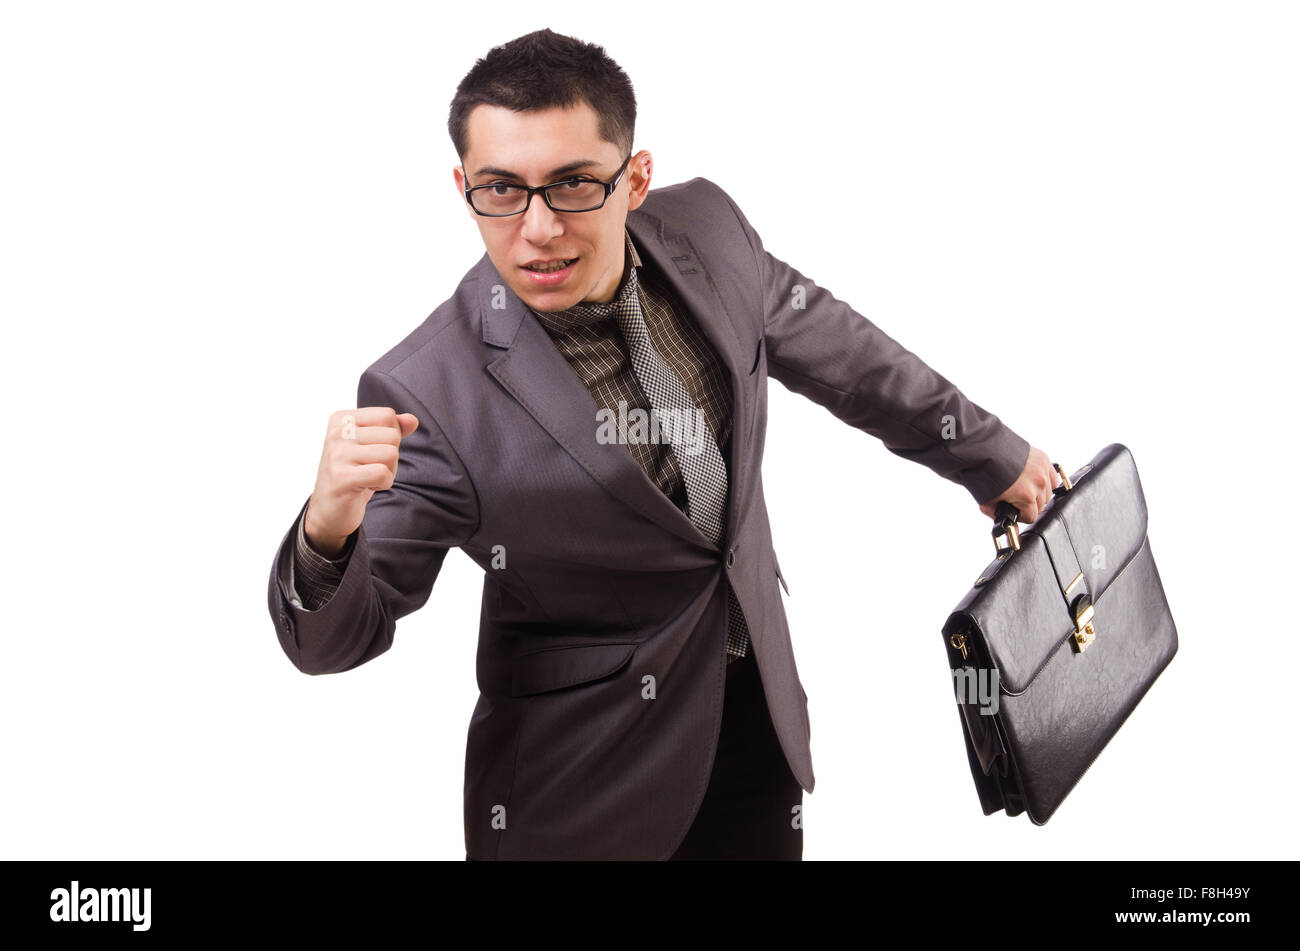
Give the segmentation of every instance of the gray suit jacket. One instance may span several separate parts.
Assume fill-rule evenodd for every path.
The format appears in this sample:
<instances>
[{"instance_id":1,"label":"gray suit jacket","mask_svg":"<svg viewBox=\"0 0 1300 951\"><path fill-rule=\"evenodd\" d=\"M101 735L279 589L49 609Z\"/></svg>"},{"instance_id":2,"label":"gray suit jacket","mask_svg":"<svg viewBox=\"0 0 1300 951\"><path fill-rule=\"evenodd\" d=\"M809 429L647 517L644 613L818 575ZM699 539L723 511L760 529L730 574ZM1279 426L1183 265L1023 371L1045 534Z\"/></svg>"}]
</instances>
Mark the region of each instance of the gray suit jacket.
<instances>
[{"instance_id":1,"label":"gray suit jacket","mask_svg":"<svg viewBox=\"0 0 1300 951\"><path fill-rule=\"evenodd\" d=\"M719 551L647 477L624 445L597 442L596 404L538 322L483 255L455 290L418 328L361 374L356 405L384 405L419 416L420 427L402 442L395 484L371 498L340 588L320 611L308 612L290 602L287 575L298 522L287 530L271 571L268 605L281 645L296 668L311 675L347 671L390 648L397 620L425 604L449 548L459 547L484 570L477 662L478 700L467 735L464 816L467 853L474 859L666 859L681 842L705 793L722 716L728 578L744 611L773 724L792 773L805 790L813 790L809 720L780 592L785 586L771 537L761 478L768 375L882 441L889 450L965 487L981 504L1009 488L1027 462L1029 444L845 303L769 253L727 193L703 177L651 191L626 222L643 258L652 262L712 343L730 375L734 407L727 537ZM957 438L943 438L946 415L954 418Z\"/></svg>"}]
</instances>

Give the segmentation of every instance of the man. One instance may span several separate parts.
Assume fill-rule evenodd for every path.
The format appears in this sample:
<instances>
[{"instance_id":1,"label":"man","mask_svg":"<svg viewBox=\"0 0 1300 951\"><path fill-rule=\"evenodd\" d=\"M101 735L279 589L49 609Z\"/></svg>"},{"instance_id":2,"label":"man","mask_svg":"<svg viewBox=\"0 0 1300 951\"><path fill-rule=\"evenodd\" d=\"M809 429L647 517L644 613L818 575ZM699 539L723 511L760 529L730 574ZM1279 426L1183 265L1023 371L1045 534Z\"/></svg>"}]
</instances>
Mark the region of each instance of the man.
<instances>
[{"instance_id":1,"label":"man","mask_svg":"<svg viewBox=\"0 0 1300 951\"><path fill-rule=\"evenodd\" d=\"M651 191L652 156L631 150L636 104L626 75L597 47L543 30L494 49L461 81L448 124L460 161L453 178L487 250L447 301L360 376L357 406L332 414L313 493L286 534L272 569L268 601L281 645L297 668L310 675L350 670L390 648L397 620L425 604L449 548L458 546L485 571L477 663L479 695L467 739L464 819L468 859L802 858L801 792L814 789L806 695L797 674L761 483L768 375L969 491L986 514L1006 498L1032 522L1054 485L1048 459L843 302L764 250L758 234L723 190L703 178Z\"/></svg>"}]
</instances>

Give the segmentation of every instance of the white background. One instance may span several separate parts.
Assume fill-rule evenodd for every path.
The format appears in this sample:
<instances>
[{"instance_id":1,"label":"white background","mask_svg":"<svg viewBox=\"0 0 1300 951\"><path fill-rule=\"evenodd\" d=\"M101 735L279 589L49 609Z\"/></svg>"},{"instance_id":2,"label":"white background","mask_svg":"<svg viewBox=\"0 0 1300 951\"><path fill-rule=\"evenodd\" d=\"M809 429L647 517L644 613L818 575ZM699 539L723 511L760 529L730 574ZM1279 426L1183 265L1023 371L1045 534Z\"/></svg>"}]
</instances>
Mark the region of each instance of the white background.
<instances>
[{"instance_id":1,"label":"white background","mask_svg":"<svg viewBox=\"0 0 1300 951\"><path fill-rule=\"evenodd\" d=\"M966 492L773 382L764 476L797 660L809 698L816 791L805 798L806 858L1296 858L1294 390L1300 207L1296 9L1285 3L1130 3L656 4L568 3L546 16L533 4L6 4L0 43L0 270L3 274L4 616L0 700L0 857L24 859L463 858L462 793L465 733L473 703L481 570L453 550L425 608L400 621L392 650L346 675L305 677L281 653L266 605L274 549L312 487L328 414L353 405L358 374L442 302L484 249L454 187L445 113L459 78L492 46L544 25L603 45L633 79L640 107L635 147L653 151L656 187L704 175L729 191L773 252L851 304L1072 473L1110 441L1131 448L1149 503L1149 537L1181 639L1172 664L1046 827L980 811L965 758L938 628L993 554L988 522ZM831 180L845 207L811 206L805 185Z\"/></svg>"}]
</instances>

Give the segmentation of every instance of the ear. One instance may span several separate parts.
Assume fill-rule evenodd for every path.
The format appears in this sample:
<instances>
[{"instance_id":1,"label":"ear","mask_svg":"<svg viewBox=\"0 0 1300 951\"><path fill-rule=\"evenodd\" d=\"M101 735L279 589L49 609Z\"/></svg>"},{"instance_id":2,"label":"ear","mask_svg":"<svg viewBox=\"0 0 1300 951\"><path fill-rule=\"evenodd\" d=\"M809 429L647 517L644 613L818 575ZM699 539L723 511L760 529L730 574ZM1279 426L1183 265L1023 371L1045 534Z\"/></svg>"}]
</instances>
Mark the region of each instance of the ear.
<instances>
[{"instance_id":1,"label":"ear","mask_svg":"<svg viewBox=\"0 0 1300 951\"><path fill-rule=\"evenodd\" d=\"M642 150L633 156L628 165L627 174L629 182L629 210L637 208L644 201L649 188L652 174L653 164L651 153L646 150Z\"/></svg>"},{"instance_id":2,"label":"ear","mask_svg":"<svg viewBox=\"0 0 1300 951\"><path fill-rule=\"evenodd\" d=\"M466 177L462 166L457 166L453 168L453 177L458 195L460 199L464 203L467 214L473 219L477 218L476 214L465 197L465 193Z\"/></svg>"}]
</instances>

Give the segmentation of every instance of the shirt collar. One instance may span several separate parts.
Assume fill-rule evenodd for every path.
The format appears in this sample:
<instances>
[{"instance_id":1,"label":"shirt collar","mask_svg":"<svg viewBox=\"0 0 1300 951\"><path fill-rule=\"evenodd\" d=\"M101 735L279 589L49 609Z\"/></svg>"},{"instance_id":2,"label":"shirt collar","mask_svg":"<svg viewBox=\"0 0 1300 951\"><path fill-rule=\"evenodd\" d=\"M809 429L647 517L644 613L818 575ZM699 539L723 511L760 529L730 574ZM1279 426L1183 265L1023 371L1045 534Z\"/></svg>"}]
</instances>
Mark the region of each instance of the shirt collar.
<instances>
[{"instance_id":1,"label":"shirt collar","mask_svg":"<svg viewBox=\"0 0 1300 951\"><path fill-rule=\"evenodd\" d=\"M561 311L532 311L545 328L555 334L563 334L575 327L593 325L609 318L616 306L630 295L637 293L638 280L634 270L642 267L642 261L631 238L630 233L625 226L625 257L623 278L611 301L602 303L580 303Z\"/></svg>"}]
</instances>

